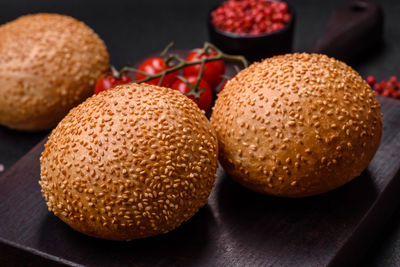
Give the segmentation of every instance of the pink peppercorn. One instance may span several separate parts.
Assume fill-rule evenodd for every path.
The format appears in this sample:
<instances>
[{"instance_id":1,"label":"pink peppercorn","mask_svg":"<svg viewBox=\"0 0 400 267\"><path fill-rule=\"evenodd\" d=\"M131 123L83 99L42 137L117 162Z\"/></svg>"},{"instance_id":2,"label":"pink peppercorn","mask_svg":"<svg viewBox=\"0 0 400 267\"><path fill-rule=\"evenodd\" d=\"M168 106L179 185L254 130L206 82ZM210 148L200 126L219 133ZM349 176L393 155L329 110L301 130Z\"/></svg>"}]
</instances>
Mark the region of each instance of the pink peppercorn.
<instances>
[{"instance_id":1,"label":"pink peppercorn","mask_svg":"<svg viewBox=\"0 0 400 267\"><path fill-rule=\"evenodd\" d=\"M366 78L367 83L371 85L371 86L375 84L376 80L374 76L370 75Z\"/></svg>"},{"instance_id":2,"label":"pink peppercorn","mask_svg":"<svg viewBox=\"0 0 400 267\"><path fill-rule=\"evenodd\" d=\"M391 96L390 95L390 92L388 90L384 90L381 95L387 97Z\"/></svg>"},{"instance_id":3,"label":"pink peppercorn","mask_svg":"<svg viewBox=\"0 0 400 267\"><path fill-rule=\"evenodd\" d=\"M239 34L258 35L280 30L291 20L291 16L288 5L286 2L268 0L227 0L211 13L212 24L219 29L225 31Z\"/></svg>"},{"instance_id":4,"label":"pink peppercorn","mask_svg":"<svg viewBox=\"0 0 400 267\"><path fill-rule=\"evenodd\" d=\"M396 76L391 76L388 81L390 83L398 83L398 80Z\"/></svg>"},{"instance_id":5,"label":"pink peppercorn","mask_svg":"<svg viewBox=\"0 0 400 267\"><path fill-rule=\"evenodd\" d=\"M374 76L371 75L366 78L366 80L371 86L374 90L374 94L376 95L380 95L388 97L392 97L398 99L400 99L400 83L397 77L395 76L391 76L387 81L383 80L379 82L376 82L376 80Z\"/></svg>"}]
</instances>

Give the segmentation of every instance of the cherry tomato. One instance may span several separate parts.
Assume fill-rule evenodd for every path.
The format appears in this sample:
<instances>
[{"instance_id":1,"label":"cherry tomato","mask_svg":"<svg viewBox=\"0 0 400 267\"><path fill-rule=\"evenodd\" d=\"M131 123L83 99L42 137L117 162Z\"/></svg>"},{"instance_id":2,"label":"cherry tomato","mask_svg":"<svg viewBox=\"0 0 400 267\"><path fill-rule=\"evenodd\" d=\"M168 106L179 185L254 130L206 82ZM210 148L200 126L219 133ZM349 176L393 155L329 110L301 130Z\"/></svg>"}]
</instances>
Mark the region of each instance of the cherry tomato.
<instances>
[{"instance_id":1,"label":"cherry tomato","mask_svg":"<svg viewBox=\"0 0 400 267\"><path fill-rule=\"evenodd\" d=\"M212 87L210 88L216 89L218 85L222 80L225 73L225 64L223 60L217 60L215 61L207 62L204 66L204 70L202 78ZM186 61L190 62L200 60L206 58L212 57L218 54L214 51L210 51L208 54L202 53L203 49L195 49L187 56ZM197 65L190 66L183 69L183 73L188 76L192 75L196 76L200 73L201 64L195 64Z\"/></svg>"},{"instance_id":2,"label":"cherry tomato","mask_svg":"<svg viewBox=\"0 0 400 267\"><path fill-rule=\"evenodd\" d=\"M117 85L121 84L125 84L131 82L132 80L129 76L125 74L120 77L122 78L115 77L112 72L108 72L100 76L100 77L97 81L95 87L94 93L97 94L101 92L109 89Z\"/></svg>"},{"instance_id":3,"label":"cherry tomato","mask_svg":"<svg viewBox=\"0 0 400 267\"><path fill-rule=\"evenodd\" d=\"M154 75L168 69L168 67L165 62L163 58L159 57L154 57L146 59L141 65L140 65L138 69L143 72ZM166 75L163 80L161 86L169 87L176 79L179 73L176 71L177 72L173 72ZM158 85L160 78L156 78L148 81L145 83L151 84ZM146 78L145 74L137 73L136 76L136 81L141 80Z\"/></svg>"},{"instance_id":4,"label":"cherry tomato","mask_svg":"<svg viewBox=\"0 0 400 267\"><path fill-rule=\"evenodd\" d=\"M171 88L175 90L177 90L184 94L189 98L193 100L198 106L201 109L207 111L210 109L212 100L212 91L210 87L206 81L202 79L200 80L199 87L200 91L203 90L200 94L199 98L196 98L194 94L191 91L190 87L183 81L179 79L178 79L172 84ZM190 84L195 85L197 80L197 76L184 76L184 77Z\"/></svg>"}]
</instances>

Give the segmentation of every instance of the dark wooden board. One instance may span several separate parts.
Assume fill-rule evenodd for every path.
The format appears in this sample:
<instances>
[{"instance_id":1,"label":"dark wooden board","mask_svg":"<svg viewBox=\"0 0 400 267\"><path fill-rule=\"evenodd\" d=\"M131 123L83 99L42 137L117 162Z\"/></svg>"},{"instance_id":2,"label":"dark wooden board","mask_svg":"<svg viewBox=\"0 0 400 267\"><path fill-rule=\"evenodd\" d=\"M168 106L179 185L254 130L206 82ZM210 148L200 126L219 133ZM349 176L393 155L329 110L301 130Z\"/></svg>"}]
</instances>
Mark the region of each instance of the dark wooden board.
<instances>
[{"instance_id":1,"label":"dark wooden board","mask_svg":"<svg viewBox=\"0 0 400 267\"><path fill-rule=\"evenodd\" d=\"M45 265L60 264L94 266L295 266L321 266L330 265L341 266L357 261L376 236L377 230L381 228L398 204L400 157L400 101L386 98L378 98L384 114L384 131L381 145L373 160L362 175L343 187L323 195L300 199L276 198L252 192L240 186L227 177L222 168L218 170L219 177L208 203L194 217L177 229L167 234L145 239L128 242L118 242L95 239L76 232L48 211L40 192L39 179L39 159L45 140L41 142L0 177L0 265L14 265L18 262Z\"/></svg>"}]
</instances>

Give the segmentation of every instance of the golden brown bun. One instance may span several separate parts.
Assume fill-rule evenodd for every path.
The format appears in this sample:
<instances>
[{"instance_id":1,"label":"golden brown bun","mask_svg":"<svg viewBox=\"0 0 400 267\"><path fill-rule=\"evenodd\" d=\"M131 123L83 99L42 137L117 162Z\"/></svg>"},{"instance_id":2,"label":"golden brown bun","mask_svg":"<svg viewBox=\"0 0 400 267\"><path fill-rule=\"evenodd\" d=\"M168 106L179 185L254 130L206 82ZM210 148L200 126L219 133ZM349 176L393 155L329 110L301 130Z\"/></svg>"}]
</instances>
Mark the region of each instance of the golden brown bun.
<instances>
[{"instance_id":1,"label":"golden brown bun","mask_svg":"<svg viewBox=\"0 0 400 267\"><path fill-rule=\"evenodd\" d=\"M212 124L216 130L219 143L219 159L224 168L236 181L255 191L278 196L297 197L308 196L327 192L344 184L360 174L366 167L379 147L382 130L382 122L380 108L369 85L363 80L357 72L344 63L324 55L299 53L273 57L254 64L242 71L228 83L218 96L211 119Z\"/></svg>"},{"instance_id":2,"label":"golden brown bun","mask_svg":"<svg viewBox=\"0 0 400 267\"><path fill-rule=\"evenodd\" d=\"M70 112L51 133L41 158L41 180L42 192L50 210L73 228L88 235L113 240L127 240L146 237L168 232L193 216L206 202L216 179L218 144L214 130L204 114L193 101L177 91L152 85L131 83L117 87L90 98Z\"/></svg>"},{"instance_id":3,"label":"golden brown bun","mask_svg":"<svg viewBox=\"0 0 400 267\"><path fill-rule=\"evenodd\" d=\"M36 14L21 17L13 21L0 26L0 124L11 128L32 131L53 128L70 109L91 95L97 78L109 68L109 56L104 43L93 30L83 23L71 17L57 14Z\"/></svg>"}]
</instances>

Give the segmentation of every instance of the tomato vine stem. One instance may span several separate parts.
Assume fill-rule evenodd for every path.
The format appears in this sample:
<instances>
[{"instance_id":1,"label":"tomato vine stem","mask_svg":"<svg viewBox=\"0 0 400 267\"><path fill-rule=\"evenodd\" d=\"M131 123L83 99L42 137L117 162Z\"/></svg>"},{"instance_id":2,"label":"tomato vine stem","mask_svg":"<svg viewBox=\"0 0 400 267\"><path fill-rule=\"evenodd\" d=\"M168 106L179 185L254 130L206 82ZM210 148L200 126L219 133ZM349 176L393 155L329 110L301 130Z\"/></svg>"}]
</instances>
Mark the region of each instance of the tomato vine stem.
<instances>
[{"instance_id":1,"label":"tomato vine stem","mask_svg":"<svg viewBox=\"0 0 400 267\"><path fill-rule=\"evenodd\" d=\"M203 58L201 60L191 61L189 62L182 58L178 55L174 54L169 54L166 59L167 66L169 66L171 62L175 61L176 63L169 68L161 72L154 74L150 74L146 73L134 68L130 67L125 67L120 71L128 71L142 74L146 76L146 78L140 80L134 81L137 83L141 83L157 78L161 77L160 82L162 82L162 78L166 75L173 72L184 68L190 66L199 64L203 65L202 66L199 73L202 74L205 63L218 60L222 60L232 62L242 63L243 67L248 67L248 61L243 56L239 55L234 55L226 54L209 42L205 42L203 48L204 53L207 53L211 50L216 52L216 55L211 57ZM196 88L201 80L201 75L199 75L196 84Z\"/></svg>"}]
</instances>

